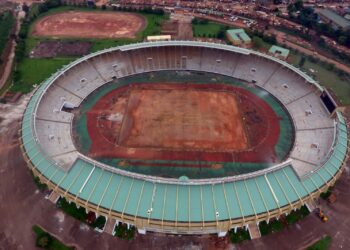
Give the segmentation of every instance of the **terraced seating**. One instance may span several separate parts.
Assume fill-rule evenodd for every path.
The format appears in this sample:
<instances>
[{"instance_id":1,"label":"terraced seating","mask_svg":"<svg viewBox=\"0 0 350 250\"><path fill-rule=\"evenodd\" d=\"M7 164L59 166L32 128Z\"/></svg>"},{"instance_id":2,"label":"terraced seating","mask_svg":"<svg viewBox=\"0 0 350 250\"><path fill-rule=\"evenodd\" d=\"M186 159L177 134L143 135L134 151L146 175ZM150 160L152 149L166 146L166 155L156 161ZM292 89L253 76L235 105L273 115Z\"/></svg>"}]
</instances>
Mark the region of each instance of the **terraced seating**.
<instances>
[{"instance_id":1,"label":"terraced seating","mask_svg":"<svg viewBox=\"0 0 350 250\"><path fill-rule=\"evenodd\" d=\"M53 81L53 77L44 82L34 94L26 109L22 122L21 139L24 154L35 175L61 195L87 209L115 220L135 225L144 231L180 233L220 233L231 229L274 218L290 212L316 197L339 178L346 158L348 145L348 133L345 121L341 114L337 112L334 118L330 118L317 95L321 89L312 81L280 65L278 61L255 52L224 45L190 42L172 42L146 43L128 45L83 58L78 65L63 70L57 80ZM279 165L246 175L204 180L189 180L185 182L178 180L136 174L102 164L82 155L76 151L70 132L72 115L61 110L63 105L76 106L88 95L101 85L117 77L159 69L184 69L205 70L233 76L250 82L255 79L258 84L277 97L287 108L294 120L296 128L295 146L290 154L290 159ZM182 56L187 56L186 65L182 61ZM156 58L150 62L150 55ZM220 67L215 60L221 60Z\"/></svg>"}]
</instances>

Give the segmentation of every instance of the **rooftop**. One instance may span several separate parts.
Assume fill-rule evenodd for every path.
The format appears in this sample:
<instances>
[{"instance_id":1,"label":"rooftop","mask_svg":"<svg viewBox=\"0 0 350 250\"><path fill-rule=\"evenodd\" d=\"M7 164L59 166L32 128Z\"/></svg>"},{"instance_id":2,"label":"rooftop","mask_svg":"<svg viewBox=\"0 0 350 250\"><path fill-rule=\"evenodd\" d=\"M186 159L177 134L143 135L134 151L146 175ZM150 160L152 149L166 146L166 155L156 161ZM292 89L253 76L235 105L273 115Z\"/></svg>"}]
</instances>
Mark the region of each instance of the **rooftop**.
<instances>
[{"instance_id":1,"label":"rooftop","mask_svg":"<svg viewBox=\"0 0 350 250\"><path fill-rule=\"evenodd\" d=\"M281 57L286 58L288 57L290 51L289 50L282 47L281 47L274 45L269 49L269 52L275 55L276 54Z\"/></svg>"},{"instance_id":2,"label":"rooftop","mask_svg":"<svg viewBox=\"0 0 350 250\"><path fill-rule=\"evenodd\" d=\"M244 29L230 29L232 30L227 30L228 35L234 40L238 41L249 42L251 41L250 37L245 33Z\"/></svg>"},{"instance_id":3,"label":"rooftop","mask_svg":"<svg viewBox=\"0 0 350 250\"><path fill-rule=\"evenodd\" d=\"M340 28L349 29L350 27L350 21L348 20L347 20L333 11L328 9L323 9L319 11L319 15L320 14L324 17L330 20L338 26L342 27Z\"/></svg>"}]
</instances>

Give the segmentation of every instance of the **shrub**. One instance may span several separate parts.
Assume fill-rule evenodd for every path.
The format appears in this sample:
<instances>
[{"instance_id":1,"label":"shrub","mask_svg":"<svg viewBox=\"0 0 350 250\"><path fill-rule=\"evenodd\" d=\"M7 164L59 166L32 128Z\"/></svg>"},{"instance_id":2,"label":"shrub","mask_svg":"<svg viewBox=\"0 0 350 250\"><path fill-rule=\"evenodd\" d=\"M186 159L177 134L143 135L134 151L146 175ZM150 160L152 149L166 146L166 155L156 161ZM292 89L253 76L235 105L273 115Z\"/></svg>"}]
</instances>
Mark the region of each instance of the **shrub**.
<instances>
[{"instance_id":1,"label":"shrub","mask_svg":"<svg viewBox=\"0 0 350 250\"><path fill-rule=\"evenodd\" d=\"M119 237L120 238L129 240L133 239L136 230L135 227L132 226L128 229L126 224L122 224L120 225L116 225L115 230L115 236Z\"/></svg>"}]
</instances>

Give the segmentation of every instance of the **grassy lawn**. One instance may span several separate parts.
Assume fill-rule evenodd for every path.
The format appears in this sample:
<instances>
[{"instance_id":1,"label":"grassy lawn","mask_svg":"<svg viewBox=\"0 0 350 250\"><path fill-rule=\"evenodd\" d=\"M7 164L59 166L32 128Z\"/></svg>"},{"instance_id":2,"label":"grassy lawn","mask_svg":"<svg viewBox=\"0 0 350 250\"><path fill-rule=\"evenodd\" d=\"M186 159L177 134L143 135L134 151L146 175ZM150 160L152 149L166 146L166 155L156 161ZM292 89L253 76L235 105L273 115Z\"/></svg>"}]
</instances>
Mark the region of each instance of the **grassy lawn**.
<instances>
[{"instance_id":1,"label":"grassy lawn","mask_svg":"<svg viewBox=\"0 0 350 250\"><path fill-rule=\"evenodd\" d=\"M272 45L273 44L268 43L260 38L261 37L256 36L252 36L251 39L252 39L253 49L261 51L266 52L269 50Z\"/></svg>"},{"instance_id":2,"label":"grassy lawn","mask_svg":"<svg viewBox=\"0 0 350 250\"><path fill-rule=\"evenodd\" d=\"M227 27L226 26L222 24L209 21L207 24L202 24L200 23L196 24L192 24L193 33L194 37L217 37L222 30L226 30Z\"/></svg>"},{"instance_id":3,"label":"grassy lawn","mask_svg":"<svg viewBox=\"0 0 350 250\"><path fill-rule=\"evenodd\" d=\"M33 84L39 84L50 76L63 66L75 59L73 58L65 58L43 59L35 59L25 58L17 67L18 72L19 76L18 75L19 80L17 80L15 84L10 88L10 91L15 92L22 92L26 93L31 91Z\"/></svg>"},{"instance_id":4,"label":"grassy lawn","mask_svg":"<svg viewBox=\"0 0 350 250\"><path fill-rule=\"evenodd\" d=\"M325 250L329 249L330 245L332 240L330 236L325 236L325 237L315 243L306 249L309 250Z\"/></svg>"},{"instance_id":5,"label":"grassy lawn","mask_svg":"<svg viewBox=\"0 0 350 250\"><path fill-rule=\"evenodd\" d=\"M342 104L346 105L350 105L350 79L342 78L333 70L330 70L324 67L318 63L318 64L312 62L308 60L304 64L303 68L308 71L308 75L313 75L314 79L318 80L322 86L326 87L332 90L337 96ZM313 74L308 70L311 69L315 70L315 73Z\"/></svg>"},{"instance_id":6,"label":"grassy lawn","mask_svg":"<svg viewBox=\"0 0 350 250\"><path fill-rule=\"evenodd\" d=\"M333 69L328 67L321 62L317 61L312 61L305 56L306 60L302 68L307 74L311 76L316 80L323 86L332 90L337 96L343 105L350 105L350 79L345 76L341 76L337 71ZM289 58L289 62L295 66L299 67L299 63L302 57L300 53L291 52ZM314 73L311 72L310 69L314 71Z\"/></svg>"},{"instance_id":7,"label":"grassy lawn","mask_svg":"<svg viewBox=\"0 0 350 250\"><path fill-rule=\"evenodd\" d=\"M36 235L36 245L37 247L49 250L71 250L75 248L69 247L65 245L54 237L45 231L40 227L36 225L32 227L32 229Z\"/></svg>"}]
</instances>

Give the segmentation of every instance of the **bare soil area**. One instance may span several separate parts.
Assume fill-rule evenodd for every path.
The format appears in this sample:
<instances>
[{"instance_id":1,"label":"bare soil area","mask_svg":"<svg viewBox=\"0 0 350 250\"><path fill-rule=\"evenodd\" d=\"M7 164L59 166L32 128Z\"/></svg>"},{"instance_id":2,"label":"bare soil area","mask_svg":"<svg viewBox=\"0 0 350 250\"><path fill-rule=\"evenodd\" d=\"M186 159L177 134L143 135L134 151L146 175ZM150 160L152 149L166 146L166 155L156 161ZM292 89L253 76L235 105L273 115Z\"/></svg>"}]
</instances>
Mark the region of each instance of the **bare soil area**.
<instances>
[{"instance_id":1,"label":"bare soil area","mask_svg":"<svg viewBox=\"0 0 350 250\"><path fill-rule=\"evenodd\" d=\"M89 42L71 41L45 41L41 42L31 51L30 56L33 58L50 58L60 56L80 56L85 55L89 53L91 47L91 43Z\"/></svg>"},{"instance_id":2,"label":"bare soil area","mask_svg":"<svg viewBox=\"0 0 350 250\"><path fill-rule=\"evenodd\" d=\"M146 20L140 15L131 13L117 12L95 12L73 11L61 13L46 16L35 23L32 33L33 36L51 37L60 38L136 38L136 33L146 27Z\"/></svg>"},{"instance_id":3,"label":"bare soil area","mask_svg":"<svg viewBox=\"0 0 350 250\"><path fill-rule=\"evenodd\" d=\"M217 91L194 90L154 89L133 89L130 94L126 115L123 124L118 144L129 147L140 147L165 148L187 150L236 151L246 150L247 146L247 139L245 133L242 119L240 115L234 94L229 92Z\"/></svg>"},{"instance_id":4,"label":"bare soil area","mask_svg":"<svg viewBox=\"0 0 350 250\"><path fill-rule=\"evenodd\" d=\"M146 160L160 159L165 160L183 160L237 162L276 162L275 148L280 132L279 119L276 114L267 103L245 89L222 84L182 84L160 83L144 84L138 83L115 89L99 99L95 105L87 112L87 131L92 143L89 152L89 156L95 158L122 158Z\"/></svg>"}]
</instances>

